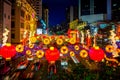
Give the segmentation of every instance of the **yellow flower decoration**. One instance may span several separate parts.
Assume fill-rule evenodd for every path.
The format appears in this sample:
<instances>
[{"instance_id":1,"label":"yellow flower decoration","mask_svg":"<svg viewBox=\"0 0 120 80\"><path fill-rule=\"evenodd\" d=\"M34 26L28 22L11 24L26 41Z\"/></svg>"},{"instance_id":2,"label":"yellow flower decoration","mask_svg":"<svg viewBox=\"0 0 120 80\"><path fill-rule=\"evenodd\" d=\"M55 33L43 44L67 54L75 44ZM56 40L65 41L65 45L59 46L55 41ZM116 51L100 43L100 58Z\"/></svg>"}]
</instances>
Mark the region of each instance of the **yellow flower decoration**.
<instances>
[{"instance_id":1,"label":"yellow flower decoration","mask_svg":"<svg viewBox=\"0 0 120 80\"><path fill-rule=\"evenodd\" d=\"M37 52L36 50L36 55L38 58L42 58L44 55L44 51L40 50L38 50Z\"/></svg>"},{"instance_id":2,"label":"yellow flower decoration","mask_svg":"<svg viewBox=\"0 0 120 80\"><path fill-rule=\"evenodd\" d=\"M79 53L82 58L86 58L88 56L88 52L85 50L81 50L80 53Z\"/></svg>"},{"instance_id":3,"label":"yellow flower decoration","mask_svg":"<svg viewBox=\"0 0 120 80\"><path fill-rule=\"evenodd\" d=\"M16 51L18 52L22 52L24 50L24 46L22 44L18 44L16 47Z\"/></svg>"}]
</instances>

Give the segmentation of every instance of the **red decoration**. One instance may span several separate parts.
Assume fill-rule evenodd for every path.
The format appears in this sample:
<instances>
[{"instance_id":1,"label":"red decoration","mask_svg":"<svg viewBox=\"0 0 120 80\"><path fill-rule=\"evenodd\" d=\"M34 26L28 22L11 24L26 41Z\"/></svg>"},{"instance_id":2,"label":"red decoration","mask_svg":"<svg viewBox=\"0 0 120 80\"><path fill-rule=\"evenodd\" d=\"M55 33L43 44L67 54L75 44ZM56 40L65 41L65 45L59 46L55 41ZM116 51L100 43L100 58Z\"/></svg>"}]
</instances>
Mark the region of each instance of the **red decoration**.
<instances>
[{"instance_id":1,"label":"red decoration","mask_svg":"<svg viewBox=\"0 0 120 80\"><path fill-rule=\"evenodd\" d=\"M86 39L86 43L87 47L90 47L91 45L91 38L87 37Z\"/></svg>"},{"instance_id":2,"label":"red decoration","mask_svg":"<svg viewBox=\"0 0 120 80\"><path fill-rule=\"evenodd\" d=\"M98 61L101 61L104 57L104 51L98 47L93 47L95 48L91 48L89 51L89 55L92 60L100 62Z\"/></svg>"},{"instance_id":3,"label":"red decoration","mask_svg":"<svg viewBox=\"0 0 120 80\"><path fill-rule=\"evenodd\" d=\"M9 45L11 44L7 45L6 45L0 48L0 54L3 58L7 59L11 59L14 55L15 57L16 51L15 46L13 45Z\"/></svg>"},{"instance_id":4,"label":"red decoration","mask_svg":"<svg viewBox=\"0 0 120 80\"><path fill-rule=\"evenodd\" d=\"M51 47L50 48L46 50L45 56L48 61L51 62L51 61L55 61L59 58L60 54L59 50L57 48Z\"/></svg>"}]
</instances>

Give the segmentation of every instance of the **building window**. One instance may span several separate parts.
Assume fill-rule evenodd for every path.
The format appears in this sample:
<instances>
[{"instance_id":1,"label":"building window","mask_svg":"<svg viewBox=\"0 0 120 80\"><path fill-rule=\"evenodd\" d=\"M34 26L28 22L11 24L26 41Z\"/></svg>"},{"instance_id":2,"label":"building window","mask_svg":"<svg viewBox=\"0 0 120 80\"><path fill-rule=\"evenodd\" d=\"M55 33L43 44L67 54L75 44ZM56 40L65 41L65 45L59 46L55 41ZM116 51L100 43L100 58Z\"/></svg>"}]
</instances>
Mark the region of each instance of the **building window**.
<instances>
[{"instance_id":1,"label":"building window","mask_svg":"<svg viewBox=\"0 0 120 80\"><path fill-rule=\"evenodd\" d=\"M13 39L15 39L15 34L13 32L11 35L12 40Z\"/></svg>"},{"instance_id":2,"label":"building window","mask_svg":"<svg viewBox=\"0 0 120 80\"><path fill-rule=\"evenodd\" d=\"M14 28L15 28L15 22L13 20L11 23L11 27Z\"/></svg>"},{"instance_id":3,"label":"building window","mask_svg":"<svg viewBox=\"0 0 120 80\"><path fill-rule=\"evenodd\" d=\"M6 18L6 14L4 14L4 18Z\"/></svg>"},{"instance_id":4,"label":"building window","mask_svg":"<svg viewBox=\"0 0 120 80\"><path fill-rule=\"evenodd\" d=\"M30 15L28 15L28 20L30 20Z\"/></svg>"},{"instance_id":5,"label":"building window","mask_svg":"<svg viewBox=\"0 0 120 80\"><path fill-rule=\"evenodd\" d=\"M21 11L21 16L24 17L25 12L22 10Z\"/></svg>"},{"instance_id":6,"label":"building window","mask_svg":"<svg viewBox=\"0 0 120 80\"><path fill-rule=\"evenodd\" d=\"M8 19L10 19L10 15L8 15Z\"/></svg>"},{"instance_id":7,"label":"building window","mask_svg":"<svg viewBox=\"0 0 120 80\"><path fill-rule=\"evenodd\" d=\"M13 17L15 14L15 9L12 9L11 13Z\"/></svg>"},{"instance_id":8,"label":"building window","mask_svg":"<svg viewBox=\"0 0 120 80\"><path fill-rule=\"evenodd\" d=\"M30 29L30 25L27 25L26 29L29 30Z\"/></svg>"},{"instance_id":9,"label":"building window","mask_svg":"<svg viewBox=\"0 0 120 80\"><path fill-rule=\"evenodd\" d=\"M21 23L21 28L24 28L24 23Z\"/></svg>"}]
</instances>

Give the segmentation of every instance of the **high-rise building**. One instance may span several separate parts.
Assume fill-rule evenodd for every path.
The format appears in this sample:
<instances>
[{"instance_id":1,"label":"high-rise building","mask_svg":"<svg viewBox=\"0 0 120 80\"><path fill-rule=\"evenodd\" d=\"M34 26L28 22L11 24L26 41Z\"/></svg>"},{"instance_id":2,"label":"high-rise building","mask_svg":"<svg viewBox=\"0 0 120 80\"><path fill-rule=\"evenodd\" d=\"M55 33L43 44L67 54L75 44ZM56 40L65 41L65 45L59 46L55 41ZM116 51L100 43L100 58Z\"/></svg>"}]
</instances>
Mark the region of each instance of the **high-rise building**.
<instances>
[{"instance_id":1,"label":"high-rise building","mask_svg":"<svg viewBox=\"0 0 120 80\"><path fill-rule=\"evenodd\" d=\"M36 15L38 18L42 18L42 0L27 0L30 5L33 6L34 10L36 11Z\"/></svg>"},{"instance_id":2,"label":"high-rise building","mask_svg":"<svg viewBox=\"0 0 120 80\"><path fill-rule=\"evenodd\" d=\"M78 5L72 6L74 7L69 7L65 10L67 10L67 21L69 22L73 20L77 19L81 20L82 18L82 16L95 15L96 16L97 15L98 17L98 14L105 14L104 17L106 17L107 11L107 0L78 0Z\"/></svg>"},{"instance_id":3,"label":"high-rise building","mask_svg":"<svg viewBox=\"0 0 120 80\"><path fill-rule=\"evenodd\" d=\"M36 32L36 27L37 25L36 20L37 22L36 16L36 12L33 7L34 6L32 6L25 0L14 0L16 1L12 0L13 1L12 4L13 2L12 7L12 16L11 29L11 33L12 43L15 44L19 44L23 38L24 32L27 31L28 35L25 35L29 37L30 37L34 35Z\"/></svg>"},{"instance_id":4,"label":"high-rise building","mask_svg":"<svg viewBox=\"0 0 120 80\"><path fill-rule=\"evenodd\" d=\"M111 0L112 8L112 20L120 20L120 1L118 0Z\"/></svg>"},{"instance_id":5,"label":"high-rise building","mask_svg":"<svg viewBox=\"0 0 120 80\"><path fill-rule=\"evenodd\" d=\"M10 0L0 0L0 41L1 45L3 41L2 39L4 38L3 33L5 32L5 28L9 30L9 34L6 36L8 37L7 42L11 42L11 34L10 36L11 32L11 4Z\"/></svg>"}]
</instances>

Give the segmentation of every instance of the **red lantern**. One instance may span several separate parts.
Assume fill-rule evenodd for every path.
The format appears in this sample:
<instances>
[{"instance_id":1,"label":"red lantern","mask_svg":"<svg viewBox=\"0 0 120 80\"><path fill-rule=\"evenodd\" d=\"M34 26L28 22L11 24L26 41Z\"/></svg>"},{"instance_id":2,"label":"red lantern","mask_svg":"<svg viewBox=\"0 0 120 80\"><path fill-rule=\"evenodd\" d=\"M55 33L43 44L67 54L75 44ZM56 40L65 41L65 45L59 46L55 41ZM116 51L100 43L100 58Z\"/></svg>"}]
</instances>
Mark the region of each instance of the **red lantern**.
<instances>
[{"instance_id":1,"label":"red lantern","mask_svg":"<svg viewBox=\"0 0 120 80\"><path fill-rule=\"evenodd\" d=\"M51 47L50 48L46 50L45 56L48 61L51 62L51 61L55 61L59 58L60 54L59 50L57 48Z\"/></svg>"},{"instance_id":2,"label":"red lantern","mask_svg":"<svg viewBox=\"0 0 120 80\"><path fill-rule=\"evenodd\" d=\"M97 61L101 61L104 57L104 51L98 47L94 47L89 50L89 55L92 60Z\"/></svg>"},{"instance_id":3,"label":"red lantern","mask_svg":"<svg viewBox=\"0 0 120 80\"><path fill-rule=\"evenodd\" d=\"M0 49L0 54L3 58L7 59L11 59L11 57L15 56L16 52L16 50L15 46L10 44L7 44L1 48Z\"/></svg>"}]
</instances>

